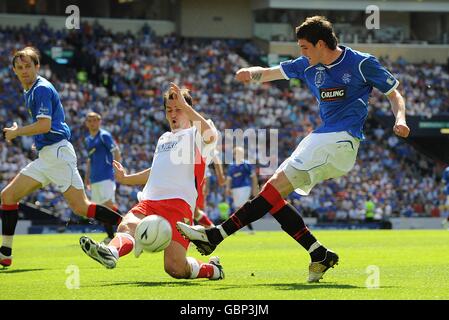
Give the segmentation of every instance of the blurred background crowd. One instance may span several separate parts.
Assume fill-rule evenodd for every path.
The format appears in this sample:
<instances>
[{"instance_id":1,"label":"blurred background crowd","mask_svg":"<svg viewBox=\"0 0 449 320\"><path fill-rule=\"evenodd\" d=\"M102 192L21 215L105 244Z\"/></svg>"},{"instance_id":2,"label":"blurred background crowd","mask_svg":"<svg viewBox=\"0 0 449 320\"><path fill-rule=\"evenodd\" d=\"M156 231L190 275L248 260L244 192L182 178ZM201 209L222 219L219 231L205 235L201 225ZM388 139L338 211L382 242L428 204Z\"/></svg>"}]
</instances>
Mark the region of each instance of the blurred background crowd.
<instances>
[{"instance_id":1,"label":"blurred background crowd","mask_svg":"<svg viewBox=\"0 0 449 320\"><path fill-rule=\"evenodd\" d=\"M149 27L145 26L138 35L127 33L111 33L97 24L83 24L78 32L52 30L43 22L36 28L0 28L0 121L4 127L16 121L21 125L28 123L28 113L24 105L20 84L12 72L10 58L13 51L28 45L35 45L43 52L56 46L76 49L73 65L64 67L64 72L43 61L40 74L51 81L59 91L66 115L66 121L72 130L72 141L78 156L78 167L83 177L85 171L87 155L83 139L88 133L84 123L86 114L91 110L102 114L102 127L111 133L120 147L123 165L132 173L150 167L157 138L169 128L162 105L162 95L171 81L190 89L197 109L213 120L218 130L223 134L225 129L278 129L278 164L282 163L308 133L320 124L319 111L316 101L302 83L295 81L258 85L242 85L233 80L235 72L241 67L258 63L257 48L237 40L220 40L188 39L171 36L157 37ZM354 222L364 220L368 210L378 220L390 217L446 216L444 185L440 180L444 165L426 157L395 136L390 128L382 127L372 116L392 114L388 100L378 91L374 89L370 102L370 115L365 128L366 139L361 145L356 166L347 176L317 185L307 198L292 194L289 199L304 215L328 222ZM406 100L407 114L427 116L449 113L449 74L442 66L430 63L412 64L402 59L394 61L382 56L381 60L401 82L399 89ZM22 137L10 145L0 140L0 188L4 187L26 164L37 157L31 137ZM74 218L63 197L50 186L33 194L26 200L54 212L63 220ZM210 175L206 210L213 219L220 219L219 204L228 201L222 188L218 186L215 175ZM125 213L137 202L136 195L140 188L118 185L116 199L120 210ZM258 175L261 187L270 176ZM222 154L229 151L223 145ZM256 163L257 171L262 168Z\"/></svg>"}]
</instances>

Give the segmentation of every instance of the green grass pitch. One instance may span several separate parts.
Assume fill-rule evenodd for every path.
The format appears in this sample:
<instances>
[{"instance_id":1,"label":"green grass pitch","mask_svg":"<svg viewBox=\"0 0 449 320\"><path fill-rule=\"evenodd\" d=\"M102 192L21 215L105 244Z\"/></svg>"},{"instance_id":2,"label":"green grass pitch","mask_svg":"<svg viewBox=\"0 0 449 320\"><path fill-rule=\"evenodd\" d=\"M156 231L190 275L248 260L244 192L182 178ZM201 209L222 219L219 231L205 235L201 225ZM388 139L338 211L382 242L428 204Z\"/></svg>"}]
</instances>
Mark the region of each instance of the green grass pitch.
<instances>
[{"instance_id":1,"label":"green grass pitch","mask_svg":"<svg viewBox=\"0 0 449 320\"><path fill-rule=\"evenodd\" d=\"M306 283L309 259L308 254L283 232L258 232L254 235L241 232L225 240L214 253L220 256L227 277L221 281L210 281L205 279L187 280L171 279L163 270L163 254L144 254L137 259L131 254L121 259L115 270L108 270L86 256L77 244L80 235L70 234L16 236L14 240L14 256L12 268L0 270L0 299L122 299L193 300L210 299L214 300L263 299L269 300L332 299L449 299L448 281L449 277L449 232L444 230L425 231L417 230L403 231L393 230L377 231L316 231L315 235L324 244L338 253L340 257L339 266L327 272L323 280L317 284ZM203 259L192 245L189 250L189 255ZM101 240L104 234L93 234L94 239ZM79 274L79 288L70 288L77 285L76 278ZM367 288L367 284L375 287L378 279L378 288Z\"/></svg>"}]
</instances>

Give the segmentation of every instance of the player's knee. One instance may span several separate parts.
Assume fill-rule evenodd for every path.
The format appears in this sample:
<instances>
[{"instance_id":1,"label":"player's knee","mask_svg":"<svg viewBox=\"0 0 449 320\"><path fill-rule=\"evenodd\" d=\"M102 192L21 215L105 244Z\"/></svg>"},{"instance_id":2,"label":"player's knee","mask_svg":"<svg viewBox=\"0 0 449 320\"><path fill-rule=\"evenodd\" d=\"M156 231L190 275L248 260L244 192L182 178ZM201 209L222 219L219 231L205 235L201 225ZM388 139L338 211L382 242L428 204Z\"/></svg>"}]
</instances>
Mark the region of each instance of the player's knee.
<instances>
[{"instance_id":1,"label":"player's knee","mask_svg":"<svg viewBox=\"0 0 449 320\"><path fill-rule=\"evenodd\" d=\"M88 208L84 203L75 201L68 202L71 209L72 209L75 214L82 216L87 216L87 212Z\"/></svg>"},{"instance_id":2,"label":"player's knee","mask_svg":"<svg viewBox=\"0 0 449 320\"><path fill-rule=\"evenodd\" d=\"M185 279L189 278L190 275L186 267L186 265L185 261L181 261L178 259L167 259L164 263L164 269L167 274L174 278L179 279Z\"/></svg>"},{"instance_id":3,"label":"player's knee","mask_svg":"<svg viewBox=\"0 0 449 320\"><path fill-rule=\"evenodd\" d=\"M134 235L137 224L137 223L126 220L126 218L122 220L122 221L117 228L117 232L123 233L127 233L133 235Z\"/></svg>"},{"instance_id":4,"label":"player's knee","mask_svg":"<svg viewBox=\"0 0 449 320\"><path fill-rule=\"evenodd\" d=\"M13 192L15 191L10 188L6 188L1 191L1 203L4 204L13 204L17 202L14 195L15 193Z\"/></svg>"}]
</instances>

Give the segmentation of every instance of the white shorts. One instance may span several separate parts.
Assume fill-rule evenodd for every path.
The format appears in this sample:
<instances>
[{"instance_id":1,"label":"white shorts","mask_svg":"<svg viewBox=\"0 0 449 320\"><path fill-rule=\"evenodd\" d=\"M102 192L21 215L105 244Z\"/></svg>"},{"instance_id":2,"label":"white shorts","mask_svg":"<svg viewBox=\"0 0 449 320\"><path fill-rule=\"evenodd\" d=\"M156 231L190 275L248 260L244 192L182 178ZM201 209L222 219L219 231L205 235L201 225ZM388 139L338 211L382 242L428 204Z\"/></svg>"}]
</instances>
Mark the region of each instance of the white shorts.
<instances>
[{"instance_id":1,"label":"white shorts","mask_svg":"<svg viewBox=\"0 0 449 320\"><path fill-rule=\"evenodd\" d=\"M237 209L241 207L244 203L248 201L251 195L251 191L252 189L250 186L248 186L243 187L230 189L232 190L233 204L234 208Z\"/></svg>"},{"instance_id":2,"label":"white shorts","mask_svg":"<svg viewBox=\"0 0 449 320\"><path fill-rule=\"evenodd\" d=\"M41 183L43 187L44 187L51 183L55 184L58 191L63 193L67 191L70 186L72 186L77 189L84 189L84 185L77 168L77 158L72 144L66 140L63 140L55 144L43 147L39 152L39 158L30 163L19 172L26 176L28 176Z\"/></svg>"},{"instance_id":3,"label":"white shorts","mask_svg":"<svg viewBox=\"0 0 449 320\"><path fill-rule=\"evenodd\" d=\"M98 204L102 204L110 200L115 203L115 196L116 186L115 181L111 180L104 180L99 182L93 183L91 185L91 200L96 203Z\"/></svg>"},{"instance_id":4,"label":"white shorts","mask_svg":"<svg viewBox=\"0 0 449 320\"><path fill-rule=\"evenodd\" d=\"M283 171L295 189L296 192L302 195L308 195L313 187L318 183L325 180L342 176L351 170L355 163L360 141L346 132L334 132L330 133L312 133L305 137L297 147L291 156L283 162L276 172Z\"/></svg>"}]
</instances>

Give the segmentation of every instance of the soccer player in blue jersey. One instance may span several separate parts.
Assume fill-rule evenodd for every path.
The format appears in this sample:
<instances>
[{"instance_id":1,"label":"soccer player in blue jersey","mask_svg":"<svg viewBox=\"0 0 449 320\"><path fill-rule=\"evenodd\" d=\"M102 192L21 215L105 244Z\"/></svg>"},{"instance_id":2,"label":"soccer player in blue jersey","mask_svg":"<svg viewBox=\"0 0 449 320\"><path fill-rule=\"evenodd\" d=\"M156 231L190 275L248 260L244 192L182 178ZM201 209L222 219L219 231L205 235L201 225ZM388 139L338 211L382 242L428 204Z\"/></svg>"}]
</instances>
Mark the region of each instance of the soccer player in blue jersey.
<instances>
[{"instance_id":1,"label":"soccer player in blue jersey","mask_svg":"<svg viewBox=\"0 0 449 320\"><path fill-rule=\"evenodd\" d=\"M445 207L445 211L449 209L449 166L445 168L445 169L442 176L442 182L443 182L445 186L444 191L446 195L446 200L444 205ZM449 216L445 219L444 219L442 223L443 227L447 229L449 226Z\"/></svg>"},{"instance_id":2,"label":"soccer player in blue jersey","mask_svg":"<svg viewBox=\"0 0 449 320\"><path fill-rule=\"evenodd\" d=\"M24 168L20 172L1 192L2 242L0 249L0 266L10 266L12 262L12 244L18 217L19 201L36 190L46 186L51 182L61 192L71 208L76 214L93 218L106 223L116 224L121 217L109 208L88 201L84 189L83 182L77 168L77 158L70 140L71 132L65 121L64 111L58 93L49 81L38 75L40 66L38 50L33 47L27 47L14 54L12 61L13 70L23 87L25 103L31 118L31 124L21 127L14 122L13 126L3 129L5 139L9 143L16 138L22 136L33 136L36 149L39 153L39 157Z\"/></svg>"},{"instance_id":3,"label":"soccer player in blue jersey","mask_svg":"<svg viewBox=\"0 0 449 320\"><path fill-rule=\"evenodd\" d=\"M84 182L87 188L91 190L91 200L96 203L106 206L117 212L118 208L115 202L115 196L116 186L114 176L114 172L112 164L113 160L120 161L121 159L120 151L111 134L107 131L101 128L101 115L95 112L89 112L86 117L86 126L89 131L89 135L85 138L85 143L88 153L87 167ZM102 241L107 245L114 237L114 226L105 222L104 226L108 237Z\"/></svg>"},{"instance_id":4,"label":"soccer player in blue jersey","mask_svg":"<svg viewBox=\"0 0 449 320\"><path fill-rule=\"evenodd\" d=\"M217 227L206 229L198 226L192 227L178 222L179 230L195 244L201 253L210 254L221 241L247 224L256 221L269 211L285 231L310 253L310 260L308 282L318 282L327 270L338 262L338 255L325 247L314 237L295 208L283 199L294 190L303 195L308 195L311 189L319 182L344 175L354 166L360 141L364 139L363 128L368 112L367 108L368 98L374 87L384 93L389 100L396 120L392 132L401 137L406 138L410 131L406 123L405 104L403 98L397 89L399 82L393 75L384 68L374 56L338 44L332 25L324 16L310 17L295 30L302 56L293 60L282 62L279 66L270 68L254 67L240 69L236 74L236 80L243 83L259 83L292 78L300 79L311 90L319 105L322 125L303 139L292 154L278 169L265 185L257 197L247 202L227 220Z\"/></svg>"},{"instance_id":5,"label":"soccer player in blue jersey","mask_svg":"<svg viewBox=\"0 0 449 320\"><path fill-rule=\"evenodd\" d=\"M232 197L233 202L232 205L233 209L237 209L244 205L252 196L256 196L259 191L258 178L253 165L244 159L244 149L240 147L234 147L234 162L228 166L227 177L227 194ZM253 227L250 222L247 226L251 233L255 233Z\"/></svg>"}]
</instances>

